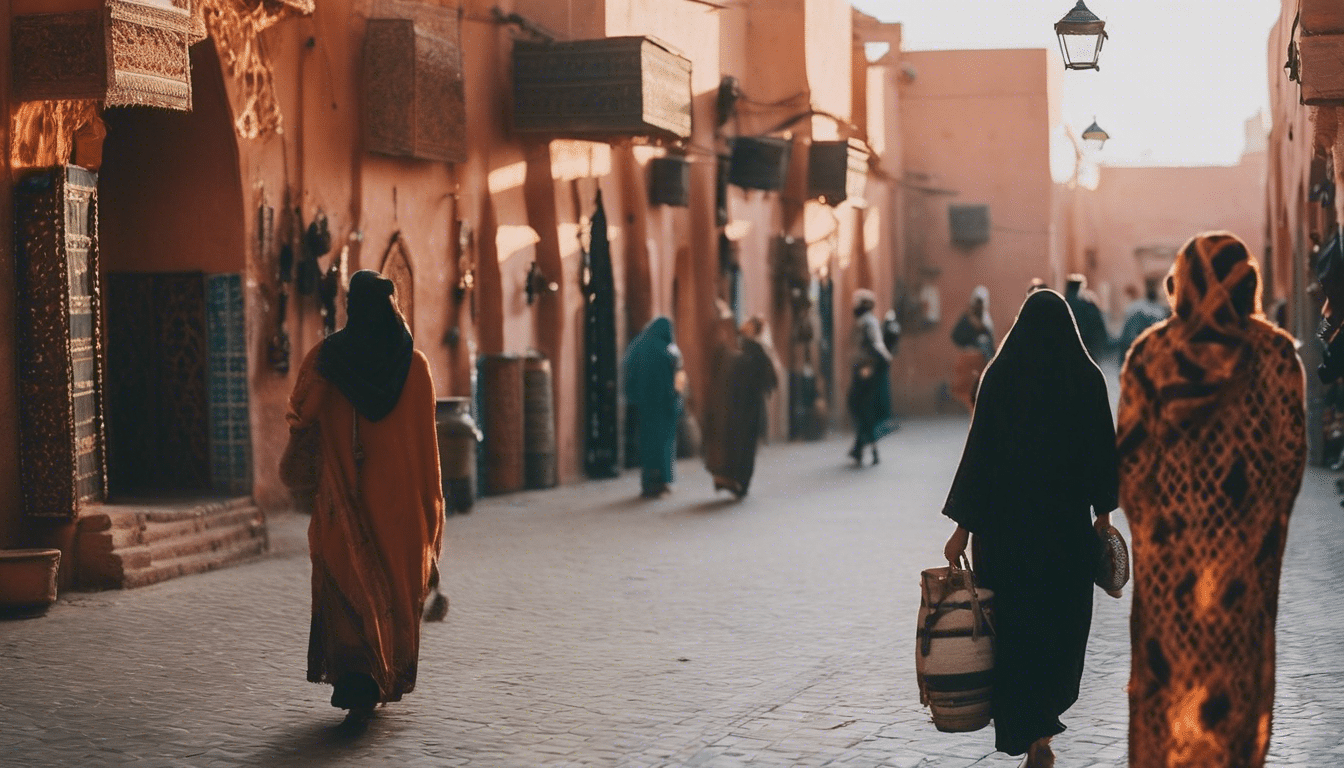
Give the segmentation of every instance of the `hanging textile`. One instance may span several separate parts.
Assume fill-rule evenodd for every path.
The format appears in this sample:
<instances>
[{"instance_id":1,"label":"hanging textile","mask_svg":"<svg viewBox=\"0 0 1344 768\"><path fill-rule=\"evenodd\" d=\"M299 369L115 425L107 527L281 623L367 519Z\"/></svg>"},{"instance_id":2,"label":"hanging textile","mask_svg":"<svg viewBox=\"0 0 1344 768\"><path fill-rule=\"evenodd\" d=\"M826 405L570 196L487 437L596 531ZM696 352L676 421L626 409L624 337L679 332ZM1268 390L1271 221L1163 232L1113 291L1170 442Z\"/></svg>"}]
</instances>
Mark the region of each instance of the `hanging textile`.
<instances>
[{"instance_id":1,"label":"hanging textile","mask_svg":"<svg viewBox=\"0 0 1344 768\"><path fill-rule=\"evenodd\" d=\"M584 323L585 405L585 471L591 477L613 477L617 475L617 363L615 317L615 290L606 218L599 189L595 202L595 210L591 218L589 247L585 257L583 290L585 301Z\"/></svg>"}]
</instances>

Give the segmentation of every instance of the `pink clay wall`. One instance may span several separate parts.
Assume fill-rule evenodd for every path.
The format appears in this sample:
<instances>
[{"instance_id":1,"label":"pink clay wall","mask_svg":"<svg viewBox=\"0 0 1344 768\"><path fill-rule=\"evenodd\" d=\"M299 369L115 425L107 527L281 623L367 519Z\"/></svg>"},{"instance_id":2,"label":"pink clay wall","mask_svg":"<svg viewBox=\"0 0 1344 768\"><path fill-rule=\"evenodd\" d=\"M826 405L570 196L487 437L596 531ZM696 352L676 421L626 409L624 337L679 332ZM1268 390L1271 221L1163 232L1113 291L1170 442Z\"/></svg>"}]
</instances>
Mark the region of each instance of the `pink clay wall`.
<instances>
[{"instance_id":1,"label":"pink clay wall","mask_svg":"<svg viewBox=\"0 0 1344 768\"><path fill-rule=\"evenodd\" d=\"M1000 338L1010 326L1031 277L1051 278L1052 181L1049 164L1049 137L1055 113L1047 68L1053 65L1047 50L909 51L900 59L906 70L899 89L900 127L905 173L911 185L928 190L945 190L947 194L909 189L904 192L906 249L902 272L915 290L921 283L936 286L941 300L941 316L937 324L909 329L893 371L897 409L925 414L940 409L939 392L951 378L956 352L948 336L977 284L987 286L991 296L990 310ZM989 242L966 250L951 243L948 204L989 204L992 229Z\"/></svg>"}]
</instances>

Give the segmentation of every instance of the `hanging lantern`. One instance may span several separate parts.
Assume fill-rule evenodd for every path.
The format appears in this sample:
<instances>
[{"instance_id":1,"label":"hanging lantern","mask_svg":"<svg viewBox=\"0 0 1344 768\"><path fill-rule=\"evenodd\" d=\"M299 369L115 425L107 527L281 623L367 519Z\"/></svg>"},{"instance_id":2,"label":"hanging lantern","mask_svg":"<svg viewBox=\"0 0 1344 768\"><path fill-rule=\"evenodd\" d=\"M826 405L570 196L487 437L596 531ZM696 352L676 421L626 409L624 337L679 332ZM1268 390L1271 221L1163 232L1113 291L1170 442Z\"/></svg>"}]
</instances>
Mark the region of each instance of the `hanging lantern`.
<instances>
[{"instance_id":1,"label":"hanging lantern","mask_svg":"<svg viewBox=\"0 0 1344 768\"><path fill-rule=\"evenodd\" d=\"M1101 128L1097 123L1094 116L1094 121L1082 133L1081 138L1088 144L1089 148L1098 151L1102 149L1106 140L1110 138L1106 131Z\"/></svg>"},{"instance_id":2,"label":"hanging lantern","mask_svg":"<svg viewBox=\"0 0 1344 768\"><path fill-rule=\"evenodd\" d=\"M1098 60L1103 43L1108 36L1104 29L1105 23L1085 6L1083 0L1079 0L1076 6L1055 25L1055 31L1059 39L1066 69L1099 69Z\"/></svg>"}]
</instances>

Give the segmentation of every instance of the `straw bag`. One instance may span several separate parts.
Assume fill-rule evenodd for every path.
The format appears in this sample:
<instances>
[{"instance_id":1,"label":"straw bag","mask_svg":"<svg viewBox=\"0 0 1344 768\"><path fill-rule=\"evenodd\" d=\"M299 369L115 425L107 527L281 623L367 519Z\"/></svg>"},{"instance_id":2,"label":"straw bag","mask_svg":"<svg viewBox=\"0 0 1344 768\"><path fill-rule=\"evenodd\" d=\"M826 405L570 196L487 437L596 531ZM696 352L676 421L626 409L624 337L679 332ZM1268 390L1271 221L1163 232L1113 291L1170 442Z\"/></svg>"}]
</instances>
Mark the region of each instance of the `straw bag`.
<instances>
[{"instance_id":1,"label":"straw bag","mask_svg":"<svg viewBox=\"0 0 1344 768\"><path fill-rule=\"evenodd\" d=\"M962 564L924 570L921 575L921 602L916 638L916 670L921 702L930 707L933 723L938 730L948 732L978 731L989 723L994 661L994 633L992 619L993 592L975 584L975 578L963 554Z\"/></svg>"},{"instance_id":2,"label":"straw bag","mask_svg":"<svg viewBox=\"0 0 1344 768\"><path fill-rule=\"evenodd\" d=\"M1096 585L1109 592L1117 592L1123 588L1129 580L1130 570L1130 560L1126 542L1118 530L1111 525L1104 530L1097 531L1102 544L1094 580Z\"/></svg>"}]
</instances>

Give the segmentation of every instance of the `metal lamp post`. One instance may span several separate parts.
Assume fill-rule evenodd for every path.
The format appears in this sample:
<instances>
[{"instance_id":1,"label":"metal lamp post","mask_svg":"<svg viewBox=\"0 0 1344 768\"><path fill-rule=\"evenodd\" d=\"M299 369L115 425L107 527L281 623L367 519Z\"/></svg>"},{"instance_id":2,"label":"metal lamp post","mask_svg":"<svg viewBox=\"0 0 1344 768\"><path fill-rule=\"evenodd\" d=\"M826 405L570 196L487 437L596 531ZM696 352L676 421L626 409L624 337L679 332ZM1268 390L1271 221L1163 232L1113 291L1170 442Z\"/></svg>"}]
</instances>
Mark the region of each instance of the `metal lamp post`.
<instances>
[{"instance_id":1,"label":"metal lamp post","mask_svg":"<svg viewBox=\"0 0 1344 768\"><path fill-rule=\"evenodd\" d=\"M1105 30L1105 23L1085 6L1083 0L1079 0L1074 8L1055 24L1054 28L1059 40L1066 69L1088 69L1099 70L1098 59L1104 42L1108 36Z\"/></svg>"},{"instance_id":2,"label":"metal lamp post","mask_svg":"<svg viewBox=\"0 0 1344 768\"><path fill-rule=\"evenodd\" d=\"M1110 138L1107 132L1098 125L1094 116L1094 121L1082 132L1081 137L1088 145L1092 149L1098 151L1102 149L1106 140Z\"/></svg>"}]
</instances>

